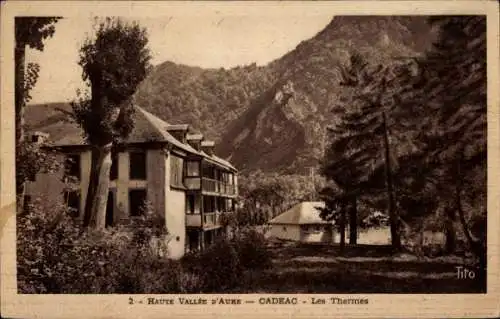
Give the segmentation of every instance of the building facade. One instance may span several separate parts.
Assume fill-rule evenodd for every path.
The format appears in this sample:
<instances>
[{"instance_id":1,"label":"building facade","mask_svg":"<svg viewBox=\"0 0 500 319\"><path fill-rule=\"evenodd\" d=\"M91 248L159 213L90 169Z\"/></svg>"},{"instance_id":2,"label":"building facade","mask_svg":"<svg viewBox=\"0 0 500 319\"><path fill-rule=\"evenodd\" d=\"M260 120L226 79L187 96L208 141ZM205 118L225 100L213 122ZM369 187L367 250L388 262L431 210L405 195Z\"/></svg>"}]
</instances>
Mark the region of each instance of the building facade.
<instances>
[{"instance_id":1,"label":"building facade","mask_svg":"<svg viewBox=\"0 0 500 319\"><path fill-rule=\"evenodd\" d=\"M276 238L304 243L338 244L341 240L341 236L339 231L335 226L334 222L328 222L321 219L319 209L324 208L325 202L301 202L291 208L268 222L269 228L269 236ZM368 245L390 245L390 227L386 225L382 225L375 227L368 227L366 228L358 227L357 232L357 244ZM349 239L349 227L347 224L344 236L346 244Z\"/></svg>"},{"instance_id":2,"label":"building facade","mask_svg":"<svg viewBox=\"0 0 500 319\"><path fill-rule=\"evenodd\" d=\"M204 140L203 134L191 132L188 125L171 125L138 107L134 115L134 128L127 140L114 148L112 154L111 180L106 213L106 226L110 227L139 214L146 203L157 212L164 214L166 227L169 234L169 258L181 258L186 252L203 249L212 244L216 238L224 233L221 223L221 214L234 212L238 192L237 171L230 163L214 155L214 142ZM28 183L26 193L29 201L38 196L48 202L63 202L72 208L75 218L82 220L91 167L91 149L79 135L75 136L77 128L63 130L67 133L57 139L60 128L51 124L39 133L51 141L50 147L57 149L59 160L65 164L59 172L48 174L39 174L34 181ZM51 139L52 132L56 138Z\"/></svg>"}]
</instances>

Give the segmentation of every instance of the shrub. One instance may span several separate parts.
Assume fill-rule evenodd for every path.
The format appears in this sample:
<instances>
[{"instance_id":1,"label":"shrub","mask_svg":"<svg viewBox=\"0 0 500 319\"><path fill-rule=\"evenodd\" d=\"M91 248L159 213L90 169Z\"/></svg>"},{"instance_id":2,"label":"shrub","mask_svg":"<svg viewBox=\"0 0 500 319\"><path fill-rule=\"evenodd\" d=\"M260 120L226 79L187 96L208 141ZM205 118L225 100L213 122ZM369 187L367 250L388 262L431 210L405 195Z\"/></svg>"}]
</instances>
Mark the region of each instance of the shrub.
<instances>
[{"instance_id":1,"label":"shrub","mask_svg":"<svg viewBox=\"0 0 500 319\"><path fill-rule=\"evenodd\" d=\"M188 271L192 272L191 279L196 278L200 281L194 286L191 281L192 289L199 289L199 292L221 292L234 286L241 275L243 270L240 263L237 252L233 244L226 240L219 240L207 249L197 254L186 259Z\"/></svg>"},{"instance_id":2,"label":"shrub","mask_svg":"<svg viewBox=\"0 0 500 319\"><path fill-rule=\"evenodd\" d=\"M221 292L228 291L241 284L241 280L245 272L271 267L271 259L270 254L266 248L266 241L263 235L251 229L241 229L232 240L221 239L204 251L186 254L182 260L184 272L182 275L182 287L183 291L192 293L209 292Z\"/></svg>"},{"instance_id":3,"label":"shrub","mask_svg":"<svg viewBox=\"0 0 500 319\"><path fill-rule=\"evenodd\" d=\"M271 259L266 247L266 242L263 235L251 229L242 229L231 241L224 237L202 252L188 254L180 261L170 260L164 256L166 233L163 220L150 211L124 224L108 229L98 231L83 229L78 221L74 220L64 206L46 207L41 201L37 201L24 213L18 216L18 244L17 248L18 280L18 289L20 293L190 293L230 291L239 285L245 272L258 270L270 266ZM149 245L156 238L156 248Z\"/></svg>"},{"instance_id":4,"label":"shrub","mask_svg":"<svg viewBox=\"0 0 500 319\"><path fill-rule=\"evenodd\" d=\"M72 219L64 206L46 207L38 201L24 214L18 216L18 244L17 248L18 280L19 293L155 293L180 291L180 267L179 263L160 256L149 244L148 240L162 234L154 232L155 227L144 227L152 220L146 215L143 219L132 221L128 224L101 231L90 231L82 229L77 221Z\"/></svg>"},{"instance_id":5,"label":"shrub","mask_svg":"<svg viewBox=\"0 0 500 319\"><path fill-rule=\"evenodd\" d=\"M262 269L270 267L271 263L271 257L267 247L267 242L264 235L252 229L245 229L235 238L235 248L238 254L242 267L248 269Z\"/></svg>"}]
</instances>

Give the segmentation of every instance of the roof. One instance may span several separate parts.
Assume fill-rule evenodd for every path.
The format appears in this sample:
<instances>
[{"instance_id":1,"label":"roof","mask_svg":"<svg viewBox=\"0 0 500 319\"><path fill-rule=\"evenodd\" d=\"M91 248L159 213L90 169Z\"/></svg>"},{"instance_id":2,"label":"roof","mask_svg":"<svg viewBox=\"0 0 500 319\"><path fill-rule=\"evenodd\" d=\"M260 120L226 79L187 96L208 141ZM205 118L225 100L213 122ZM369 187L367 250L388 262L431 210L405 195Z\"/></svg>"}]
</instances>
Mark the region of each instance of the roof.
<instances>
[{"instance_id":1,"label":"roof","mask_svg":"<svg viewBox=\"0 0 500 319\"><path fill-rule=\"evenodd\" d=\"M157 140L162 142L168 142L172 144L185 151L196 154L201 155L198 151L188 144L183 143L175 138L171 134L167 132L166 128L171 125L166 122L162 120L154 115L146 111L140 107L136 106L136 107L139 112L135 113L142 113L143 115L156 130L162 135L162 139ZM136 121L134 125L134 131L137 124Z\"/></svg>"},{"instance_id":2,"label":"roof","mask_svg":"<svg viewBox=\"0 0 500 319\"><path fill-rule=\"evenodd\" d=\"M188 133L186 137L187 140L202 140L203 138L203 134L199 133L196 134Z\"/></svg>"},{"instance_id":3,"label":"roof","mask_svg":"<svg viewBox=\"0 0 500 319\"><path fill-rule=\"evenodd\" d=\"M211 155L211 156L206 153L202 151L200 152L204 157L208 158L217 163L230 168L234 170L237 170L231 163L215 155Z\"/></svg>"},{"instance_id":4,"label":"roof","mask_svg":"<svg viewBox=\"0 0 500 319\"><path fill-rule=\"evenodd\" d=\"M204 157L233 170L237 170L230 163L214 155L210 155L197 150L187 143L182 143L167 131L172 127L177 127L181 129L188 126L187 124L173 125L166 122L149 112L138 106L134 106L136 111L133 115L134 126L132 131L124 142L125 143L162 142L169 143L186 152ZM54 120L47 118L38 122L43 124L35 126L37 134L41 132L49 134L49 142L54 146L82 146L87 144L84 137L83 131L78 124L59 113ZM26 113L32 111L37 112L36 105L26 109ZM34 126L32 133L36 132Z\"/></svg>"},{"instance_id":5,"label":"roof","mask_svg":"<svg viewBox=\"0 0 500 319\"><path fill-rule=\"evenodd\" d=\"M185 131L189 130L189 125L187 124L167 124L167 126L165 128L166 130L171 131Z\"/></svg>"},{"instance_id":6,"label":"roof","mask_svg":"<svg viewBox=\"0 0 500 319\"><path fill-rule=\"evenodd\" d=\"M297 204L290 209L279 215L267 223L272 224L288 224L286 225L295 224L299 225L304 224L332 224L320 218L320 212L317 208L325 208L325 202L303 202Z\"/></svg>"},{"instance_id":7,"label":"roof","mask_svg":"<svg viewBox=\"0 0 500 319\"><path fill-rule=\"evenodd\" d=\"M204 140L206 141L202 141L201 144L202 147L211 147L215 145L215 142L213 141Z\"/></svg>"}]
</instances>

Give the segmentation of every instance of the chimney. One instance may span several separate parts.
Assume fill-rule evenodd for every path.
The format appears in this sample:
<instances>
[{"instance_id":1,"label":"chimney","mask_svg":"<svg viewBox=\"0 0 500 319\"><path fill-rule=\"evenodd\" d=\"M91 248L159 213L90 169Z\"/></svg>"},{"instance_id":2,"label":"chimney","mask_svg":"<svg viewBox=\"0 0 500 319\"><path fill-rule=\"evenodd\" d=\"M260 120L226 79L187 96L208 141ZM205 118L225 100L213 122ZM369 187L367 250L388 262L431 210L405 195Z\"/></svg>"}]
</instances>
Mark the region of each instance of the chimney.
<instances>
[{"instance_id":1,"label":"chimney","mask_svg":"<svg viewBox=\"0 0 500 319\"><path fill-rule=\"evenodd\" d=\"M201 142L201 147L202 151L206 153L211 156L214 154L214 149L215 143L212 141L207 141L205 140Z\"/></svg>"},{"instance_id":2,"label":"chimney","mask_svg":"<svg viewBox=\"0 0 500 319\"><path fill-rule=\"evenodd\" d=\"M200 133L196 133L198 134L187 134L186 138L187 142L190 145L198 151L200 151L201 147L201 144L203 140L203 135Z\"/></svg>"},{"instance_id":3,"label":"chimney","mask_svg":"<svg viewBox=\"0 0 500 319\"><path fill-rule=\"evenodd\" d=\"M183 143L186 143L186 136L189 129L189 125L187 124L176 124L172 125L168 125L166 129L170 134Z\"/></svg>"}]
</instances>

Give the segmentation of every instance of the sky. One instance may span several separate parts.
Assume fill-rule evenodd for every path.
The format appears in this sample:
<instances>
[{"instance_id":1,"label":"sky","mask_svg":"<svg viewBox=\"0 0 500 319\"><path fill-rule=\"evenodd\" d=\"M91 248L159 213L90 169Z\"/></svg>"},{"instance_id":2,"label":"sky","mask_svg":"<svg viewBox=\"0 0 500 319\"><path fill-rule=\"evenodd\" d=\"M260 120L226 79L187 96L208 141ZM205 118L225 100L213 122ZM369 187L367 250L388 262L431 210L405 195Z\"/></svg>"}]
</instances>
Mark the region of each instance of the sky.
<instances>
[{"instance_id":1,"label":"sky","mask_svg":"<svg viewBox=\"0 0 500 319\"><path fill-rule=\"evenodd\" d=\"M259 65L264 65L292 50L302 41L311 38L324 28L334 17L329 13L310 15L273 15L264 18L260 15L220 15L198 15L194 16L184 15L133 19L148 30L149 45L152 55L152 64L156 65L166 61L207 68L229 68L240 65L247 65L255 62ZM33 98L30 104L71 101L75 98L77 89L85 87L81 79L81 68L78 64L78 51L84 41L92 32L95 21L92 17L75 16L57 21L55 35L45 41L44 52L28 49L26 62L37 62L41 68L36 86L31 93Z\"/></svg>"}]
</instances>

